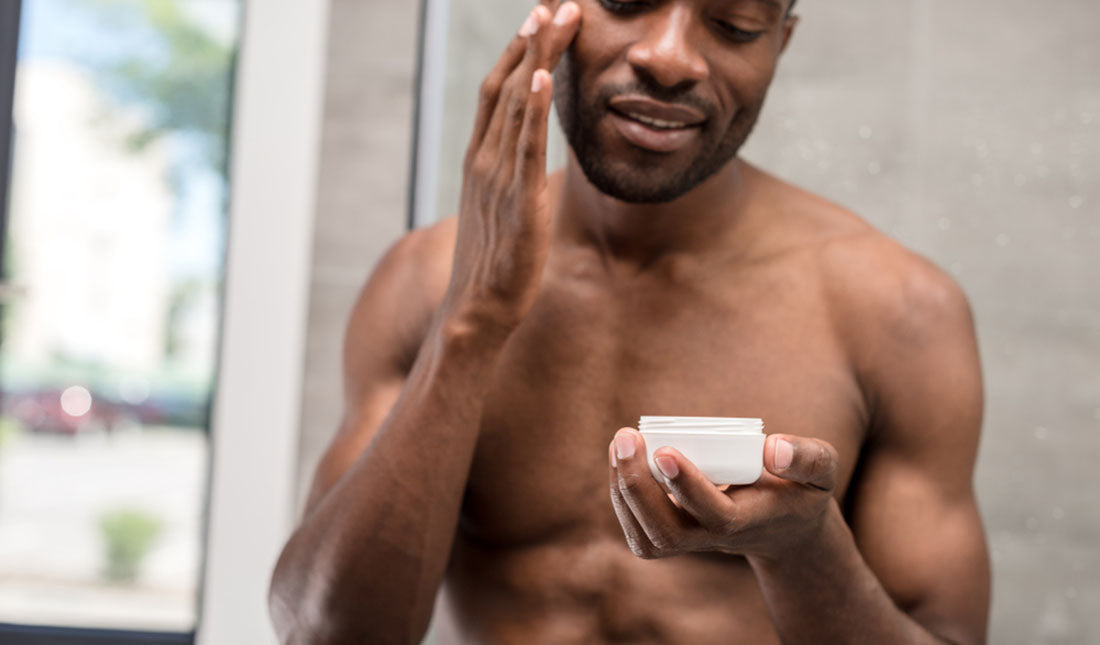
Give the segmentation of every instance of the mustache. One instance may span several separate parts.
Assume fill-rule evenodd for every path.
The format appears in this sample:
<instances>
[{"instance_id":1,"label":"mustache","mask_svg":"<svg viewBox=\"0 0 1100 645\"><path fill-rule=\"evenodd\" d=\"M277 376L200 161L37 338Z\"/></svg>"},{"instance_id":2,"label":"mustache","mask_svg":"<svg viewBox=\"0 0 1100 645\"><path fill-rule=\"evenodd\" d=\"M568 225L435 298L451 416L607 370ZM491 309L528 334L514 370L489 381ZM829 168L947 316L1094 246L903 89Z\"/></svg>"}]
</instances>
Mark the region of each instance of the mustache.
<instances>
[{"instance_id":1,"label":"mustache","mask_svg":"<svg viewBox=\"0 0 1100 645\"><path fill-rule=\"evenodd\" d=\"M675 87L666 87L652 82L636 81L631 83L613 84L602 87L597 98L600 105L605 106L614 98L621 95L637 95L642 96L665 103L682 105L694 108L703 113L709 120L717 111L714 104L694 93L689 89L682 89Z\"/></svg>"}]
</instances>

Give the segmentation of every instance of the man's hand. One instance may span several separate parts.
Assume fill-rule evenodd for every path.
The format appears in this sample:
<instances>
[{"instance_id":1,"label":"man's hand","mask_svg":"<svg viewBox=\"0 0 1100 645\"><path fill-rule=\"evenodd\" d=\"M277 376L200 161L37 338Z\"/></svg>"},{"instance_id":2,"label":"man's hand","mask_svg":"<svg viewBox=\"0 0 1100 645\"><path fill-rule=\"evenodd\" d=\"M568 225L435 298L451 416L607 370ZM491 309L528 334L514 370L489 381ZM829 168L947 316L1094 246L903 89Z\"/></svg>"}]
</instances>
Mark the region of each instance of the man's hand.
<instances>
[{"instance_id":1,"label":"man's hand","mask_svg":"<svg viewBox=\"0 0 1100 645\"><path fill-rule=\"evenodd\" d=\"M836 450L825 441L788 435L770 435L765 442L763 457L765 470L756 484L722 490L710 482L695 465L673 448L661 447L653 457L666 482L668 494L653 477L645 458L646 450L643 435L631 428L620 429L610 446L610 491L613 505L632 552L643 558L656 558L698 551L713 551L772 559L811 543L822 529L835 485L838 460Z\"/></svg>"},{"instance_id":2,"label":"man's hand","mask_svg":"<svg viewBox=\"0 0 1100 645\"><path fill-rule=\"evenodd\" d=\"M509 332L525 315L536 295L547 253L552 215L549 211L546 175L547 119L552 97L552 70L576 34L580 23L580 9L576 3L547 0L536 6L482 84L478 112L464 162L464 181L458 219L458 231L450 284L443 306L444 318Z\"/></svg>"}]
</instances>

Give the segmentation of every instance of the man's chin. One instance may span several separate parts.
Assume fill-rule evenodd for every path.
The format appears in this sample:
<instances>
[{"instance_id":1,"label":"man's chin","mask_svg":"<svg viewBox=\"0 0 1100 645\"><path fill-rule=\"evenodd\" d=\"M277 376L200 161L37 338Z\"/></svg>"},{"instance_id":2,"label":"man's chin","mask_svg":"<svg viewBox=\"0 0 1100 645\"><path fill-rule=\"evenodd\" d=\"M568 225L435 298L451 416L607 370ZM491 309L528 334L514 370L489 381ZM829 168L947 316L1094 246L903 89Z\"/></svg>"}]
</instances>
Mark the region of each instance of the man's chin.
<instances>
[{"instance_id":1,"label":"man's chin","mask_svg":"<svg viewBox=\"0 0 1100 645\"><path fill-rule=\"evenodd\" d=\"M699 182L694 180L691 165L674 158L679 155L657 154L638 150L624 158L620 155L612 153L574 153L580 167L590 184L602 193L623 202L643 204L667 203L676 199L694 188Z\"/></svg>"},{"instance_id":2,"label":"man's chin","mask_svg":"<svg viewBox=\"0 0 1100 645\"><path fill-rule=\"evenodd\" d=\"M605 168L587 168L580 164L589 182L603 194L624 202L642 204L655 204L671 202L691 190L694 186L679 182L670 182L667 174L646 173L634 171L612 170Z\"/></svg>"}]
</instances>

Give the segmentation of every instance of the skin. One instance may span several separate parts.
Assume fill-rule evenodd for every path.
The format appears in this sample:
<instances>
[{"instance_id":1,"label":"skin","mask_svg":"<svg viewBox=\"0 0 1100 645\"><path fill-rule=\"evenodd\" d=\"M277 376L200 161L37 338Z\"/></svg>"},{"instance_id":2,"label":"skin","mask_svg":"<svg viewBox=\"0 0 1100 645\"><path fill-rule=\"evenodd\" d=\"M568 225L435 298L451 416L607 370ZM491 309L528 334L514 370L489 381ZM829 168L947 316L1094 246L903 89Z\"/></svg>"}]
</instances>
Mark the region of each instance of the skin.
<instances>
[{"instance_id":1,"label":"skin","mask_svg":"<svg viewBox=\"0 0 1100 645\"><path fill-rule=\"evenodd\" d=\"M399 240L360 293L345 336L345 416L318 469L305 515L279 558L269 601L277 631L286 643L408 643L422 638L441 588L438 616L443 643L979 643L985 640L989 595L989 560L971 482L981 423L981 381L972 321L966 299L951 279L850 213L734 158L678 198L643 205L615 199L592 184L574 156L563 171L546 176L545 142L555 66L567 45L581 96L646 75L668 88L683 87L716 106L706 125L733 124L763 98L795 22L787 13L750 0L653 2L627 17L593 0L582 0L552 17L556 1L534 10L535 34L516 35L485 82L464 169L465 182L458 216ZM717 489L672 448L656 451L669 493L649 474L642 437L630 425L642 415L759 416L767 423L763 478L751 486ZM658 155L632 147L600 120L595 134L603 162L625 176L673 177L703 153L703 137L676 153ZM760 33L750 42L732 42L717 28L719 18Z\"/></svg>"}]
</instances>

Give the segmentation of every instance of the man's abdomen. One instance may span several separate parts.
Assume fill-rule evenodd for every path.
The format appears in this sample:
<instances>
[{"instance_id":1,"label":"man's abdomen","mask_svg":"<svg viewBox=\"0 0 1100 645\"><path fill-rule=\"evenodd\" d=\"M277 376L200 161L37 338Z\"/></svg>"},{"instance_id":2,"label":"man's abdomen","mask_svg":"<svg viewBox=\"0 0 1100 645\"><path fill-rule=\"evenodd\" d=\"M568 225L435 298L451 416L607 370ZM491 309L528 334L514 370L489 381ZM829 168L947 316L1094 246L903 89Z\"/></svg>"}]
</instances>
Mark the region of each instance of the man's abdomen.
<instances>
[{"instance_id":1,"label":"man's abdomen","mask_svg":"<svg viewBox=\"0 0 1100 645\"><path fill-rule=\"evenodd\" d=\"M668 643L672 644L743 643L762 644L779 642L752 572L744 558L714 554L694 554L656 560L641 560L629 551L621 535L578 534L557 536L551 541L517 548L485 547L460 536L456 543L445 586L447 619L454 622L460 643L524 644L551 643Z\"/></svg>"}]
</instances>

